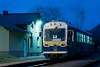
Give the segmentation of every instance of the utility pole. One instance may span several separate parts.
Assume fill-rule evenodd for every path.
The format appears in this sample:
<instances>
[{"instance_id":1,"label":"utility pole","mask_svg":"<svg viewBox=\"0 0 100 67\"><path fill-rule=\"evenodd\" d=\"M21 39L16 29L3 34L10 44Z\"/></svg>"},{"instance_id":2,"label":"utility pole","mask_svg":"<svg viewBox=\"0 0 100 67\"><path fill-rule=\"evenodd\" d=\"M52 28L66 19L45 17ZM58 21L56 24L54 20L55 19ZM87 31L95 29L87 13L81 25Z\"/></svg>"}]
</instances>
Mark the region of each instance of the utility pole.
<instances>
[{"instance_id":1,"label":"utility pole","mask_svg":"<svg viewBox=\"0 0 100 67\"><path fill-rule=\"evenodd\" d=\"M79 27L78 19L80 14L81 14L85 13L83 11L81 12L77 15L77 27Z\"/></svg>"}]
</instances>

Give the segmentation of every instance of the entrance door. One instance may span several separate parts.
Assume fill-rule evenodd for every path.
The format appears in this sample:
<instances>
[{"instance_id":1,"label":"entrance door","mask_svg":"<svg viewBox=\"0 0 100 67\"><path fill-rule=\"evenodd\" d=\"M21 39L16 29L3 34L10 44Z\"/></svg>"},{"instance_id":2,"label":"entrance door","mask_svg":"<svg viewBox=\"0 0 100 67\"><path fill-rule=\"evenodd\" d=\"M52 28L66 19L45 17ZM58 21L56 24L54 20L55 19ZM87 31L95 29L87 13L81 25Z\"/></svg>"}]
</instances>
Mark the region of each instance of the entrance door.
<instances>
[{"instance_id":1,"label":"entrance door","mask_svg":"<svg viewBox=\"0 0 100 67\"><path fill-rule=\"evenodd\" d=\"M24 57L28 56L27 55L27 43L25 38L24 40Z\"/></svg>"}]
</instances>

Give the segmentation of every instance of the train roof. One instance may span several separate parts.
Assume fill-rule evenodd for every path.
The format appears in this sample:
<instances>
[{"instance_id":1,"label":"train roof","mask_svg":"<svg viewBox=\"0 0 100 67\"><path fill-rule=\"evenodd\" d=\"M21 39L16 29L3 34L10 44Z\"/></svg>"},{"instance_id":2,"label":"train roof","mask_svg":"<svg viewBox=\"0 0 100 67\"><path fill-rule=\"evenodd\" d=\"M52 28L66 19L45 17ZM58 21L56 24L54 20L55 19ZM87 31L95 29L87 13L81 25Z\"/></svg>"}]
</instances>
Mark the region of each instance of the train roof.
<instances>
[{"instance_id":1,"label":"train roof","mask_svg":"<svg viewBox=\"0 0 100 67\"><path fill-rule=\"evenodd\" d=\"M56 21L52 21L44 24L45 25L52 23L59 23L68 24L66 22Z\"/></svg>"},{"instance_id":2,"label":"train roof","mask_svg":"<svg viewBox=\"0 0 100 67\"><path fill-rule=\"evenodd\" d=\"M65 24L69 25L67 26L74 29L75 29L84 33L91 36L92 34L82 29L81 29L78 27L71 24L69 24L66 22L56 21L52 21L45 24L46 25L50 23L57 22Z\"/></svg>"},{"instance_id":3,"label":"train roof","mask_svg":"<svg viewBox=\"0 0 100 67\"><path fill-rule=\"evenodd\" d=\"M89 32L82 29L73 25L69 24L68 23L68 27L70 27L80 31L85 33L89 35L92 35L92 33L89 33Z\"/></svg>"}]
</instances>

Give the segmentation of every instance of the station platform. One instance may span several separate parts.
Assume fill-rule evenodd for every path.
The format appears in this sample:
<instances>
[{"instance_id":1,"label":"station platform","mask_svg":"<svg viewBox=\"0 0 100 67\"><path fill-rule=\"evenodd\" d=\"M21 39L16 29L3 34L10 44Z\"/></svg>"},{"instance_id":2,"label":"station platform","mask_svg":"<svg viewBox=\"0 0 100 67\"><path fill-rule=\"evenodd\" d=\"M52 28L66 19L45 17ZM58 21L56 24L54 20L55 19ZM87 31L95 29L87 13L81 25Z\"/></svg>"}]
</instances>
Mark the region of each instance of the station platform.
<instances>
[{"instance_id":1,"label":"station platform","mask_svg":"<svg viewBox=\"0 0 100 67\"><path fill-rule=\"evenodd\" d=\"M24 64L30 62L34 62L32 63L40 61L47 60L43 55L39 55L41 56L37 56L25 57L18 58L18 61L5 63L1 63L0 66L0 67L12 65L19 64Z\"/></svg>"}]
</instances>

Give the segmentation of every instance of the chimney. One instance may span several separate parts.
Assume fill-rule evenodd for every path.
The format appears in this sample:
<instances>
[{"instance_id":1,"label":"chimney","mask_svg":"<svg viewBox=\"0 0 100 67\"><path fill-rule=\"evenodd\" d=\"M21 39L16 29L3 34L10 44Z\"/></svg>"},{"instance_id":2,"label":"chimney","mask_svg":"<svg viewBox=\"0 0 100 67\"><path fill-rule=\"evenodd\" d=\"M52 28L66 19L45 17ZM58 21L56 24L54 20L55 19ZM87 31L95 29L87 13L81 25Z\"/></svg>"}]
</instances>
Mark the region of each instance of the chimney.
<instances>
[{"instance_id":1,"label":"chimney","mask_svg":"<svg viewBox=\"0 0 100 67\"><path fill-rule=\"evenodd\" d=\"M7 9L6 11L5 9L3 12L3 15L7 15L8 13Z\"/></svg>"}]
</instances>

